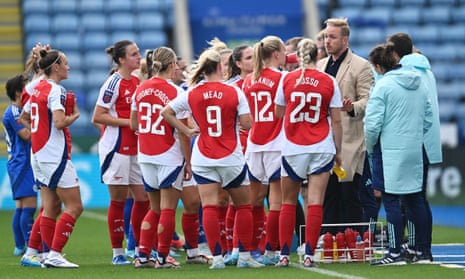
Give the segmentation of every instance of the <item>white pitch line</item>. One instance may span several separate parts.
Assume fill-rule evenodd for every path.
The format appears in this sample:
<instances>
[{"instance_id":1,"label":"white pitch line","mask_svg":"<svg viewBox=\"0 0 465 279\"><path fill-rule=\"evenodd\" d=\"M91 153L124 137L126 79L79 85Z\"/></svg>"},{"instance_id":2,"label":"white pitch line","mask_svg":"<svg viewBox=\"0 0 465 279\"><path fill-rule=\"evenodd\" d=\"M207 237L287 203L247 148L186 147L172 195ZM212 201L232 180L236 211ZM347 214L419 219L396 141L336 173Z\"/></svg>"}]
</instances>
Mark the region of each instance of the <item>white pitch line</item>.
<instances>
[{"instance_id":1,"label":"white pitch line","mask_svg":"<svg viewBox=\"0 0 465 279\"><path fill-rule=\"evenodd\" d=\"M81 216L84 217L88 217L86 218L102 221L107 221L107 216L104 214L102 214L90 211L84 210Z\"/></svg>"},{"instance_id":2,"label":"white pitch line","mask_svg":"<svg viewBox=\"0 0 465 279\"><path fill-rule=\"evenodd\" d=\"M346 274L340 273L333 271L323 269L319 268L304 268L302 265L294 263L289 264L293 267L299 268L308 271L318 273L329 276L334 277L348 279L367 279L363 277Z\"/></svg>"}]
</instances>

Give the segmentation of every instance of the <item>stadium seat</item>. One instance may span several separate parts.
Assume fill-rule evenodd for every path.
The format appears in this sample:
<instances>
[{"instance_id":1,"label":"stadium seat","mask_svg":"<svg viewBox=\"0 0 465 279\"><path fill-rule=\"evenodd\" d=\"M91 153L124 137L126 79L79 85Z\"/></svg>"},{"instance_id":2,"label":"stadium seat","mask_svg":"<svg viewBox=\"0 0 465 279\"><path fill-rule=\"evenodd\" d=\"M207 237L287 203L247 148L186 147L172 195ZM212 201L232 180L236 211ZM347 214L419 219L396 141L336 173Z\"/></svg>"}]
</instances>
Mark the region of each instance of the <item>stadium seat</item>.
<instances>
[{"instance_id":1,"label":"stadium seat","mask_svg":"<svg viewBox=\"0 0 465 279\"><path fill-rule=\"evenodd\" d=\"M388 26L391 22L392 14L392 9L391 9L384 7L374 7L369 9L365 9L362 14L362 16L365 20L373 25L379 26L382 27Z\"/></svg>"},{"instance_id":2,"label":"stadium seat","mask_svg":"<svg viewBox=\"0 0 465 279\"><path fill-rule=\"evenodd\" d=\"M123 40L129 40L135 42L139 44L139 43L137 40L137 36L135 32L114 31L110 36L110 40L111 44L113 44L118 41Z\"/></svg>"},{"instance_id":3,"label":"stadium seat","mask_svg":"<svg viewBox=\"0 0 465 279\"><path fill-rule=\"evenodd\" d=\"M82 14L80 22L83 31L93 31L91 32L98 31L104 31L106 27L106 17L99 13L84 13L86 14Z\"/></svg>"},{"instance_id":4,"label":"stadium seat","mask_svg":"<svg viewBox=\"0 0 465 279\"><path fill-rule=\"evenodd\" d=\"M110 14L113 13L117 13L121 12L126 13L132 12L132 1L124 0L111 0L111 4L107 5L107 10Z\"/></svg>"},{"instance_id":5,"label":"stadium seat","mask_svg":"<svg viewBox=\"0 0 465 279\"><path fill-rule=\"evenodd\" d=\"M462 6L452 9L451 14L452 21L455 23L465 23L465 2Z\"/></svg>"},{"instance_id":6,"label":"stadium seat","mask_svg":"<svg viewBox=\"0 0 465 279\"><path fill-rule=\"evenodd\" d=\"M432 63L431 69L435 76L438 82L448 82L450 81L449 74L449 64L445 63L434 63L433 65ZM425 55L429 58L431 57L426 54Z\"/></svg>"},{"instance_id":7,"label":"stadium seat","mask_svg":"<svg viewBox=\"0 0 465 279\"><path fill-rule=\"evenodd\" d=\"M48 15L50 11L50 6L48 1L36 0L23 0L22 3L22 12L26 17L30 15L37 15L41 14L44 15Z\"/></svg>"},{"instance_id":8,"label":"stadium seat","mask_svg":"<svg viewBox=\"0 0 465 279\"><path fill-rule=\"evenodd\" d=\"M71 70L69 71L81 71L82 60L81 53L80 51L66 51L65 54L67 58L68 62L69 65Z\"/></svg>"},{"instance_id":9,"label":"stadium seat","mask_svg":"<svg viewBox=\"0 0 465 279\"><path fill-rule=\"evenodd\" d=\"M104 4L104 0L81 0L79 8L81 13L83 13L83 14L91 12L92 13L103 13L105 5Z\"/></svg>"},{"instance_id":10,"label":"stadium seat","mask_svg":"<svg viewBox=\"0 0 465 279\"><path fill-rule=\"evenodd\" d=\"M455 114L455 112L457 108L456 102L452 101L443 101L438 103L439 107L439 112L440 120L445 122L449 122Z\"/></svg>"},{"instance_id":11,"label":"stadium seat","mask_svg":"<svg viewBox=\"0 0 465 279\"><path fill-rule=\"evenodd\" d=\"M120 12L118 13L114 13L109 15L108 28L112 31L133 31L135 23L134 22L134 16L132 13L126 12Z\"/></svg>"},{"instance_id":12,"label":"stadium seat","mask_svg":"<svg viewBox=\"0 0 465 279\"><path fill-rule=\"evenodd\" d=\"M79 70L75 69L77 70L70 70L69 73L68 79L64 80L63 81L63 86L69 91L78 91L82 92L85 88L85 84L86 84L83 73Z\"/></svg>"},{"instance_id":13,"label":"stadium seat","mask_svg":"<svg viewBox=\"0 0 465 279\"><path fill-rule=\"evenodd\" d=\"M164 26L164 18L162 14L158 12L152 12L142 12L137 15L136 20L135 26L136 30L142 32L146 30L154 31L155 30L163 30Z\"/></svg>"},{"instance_id":14,"label":"stadium seat","mask_svg":"<svg viewBox=\"0 0 465 279\"><path fill-rule=\"evenodd\" d=\"M398 2L401 7L410 6L425 6L427 2L427 0L398 0Z\"/></svg>"},{"instance_id":15,"label":"stadium seat","mask_svg":"<svg viewBox=\"0 0 465 279\"><path fill-rule=\"evenodd\" d=\"M438 97L440 101L443 100L453 100L457 102L462 99L465 98L465 81L461 80L463 81L454 81L447 83L438 83Z\"/></svg>"},{"instance_id":16,"label":"stadium seat","mask_svg":"<svg viewBox=\"0 0 465 279\"><path fill-rule=\"evenodd\" d=\"M462 63L456 62L458 63L454 63L454 66L449 68L449 78L452 80L462 80L462 82L465 78L465 62L460 62Z\"/></svg>"},{"instance_id":17,"label":"stadium seat","mask_svg":"<svg viewBox=\"0 0 465 279\"><path fill-rule=\"evenodd\" d=\"M450 22L451 18L451 12L449 7L445 6L433 6L431 7L422 9L422 19L425 24L447 24Z\"/></svg>"},{"instance_id":18,"label":"stadium seat","mask_svg":"<svg viewBox=\"0 0 465 279\"><path fill-rule=\"evenodd\" d=\"M355 7L362 8L368 6L369 2L369 0L339 0L338 3L339 7Z\"/></svg>"},{"instance_id":19,"label":"stadium seat","mask_svg":"<svg viewBox=\"0 0 465 279\"><path fill-rule=\"evenodd\" d=\"M54 38L53 48L56 48L61 50L66 53L69 51L80 51L82 40L80 36L78 34L69 32L62 32L57 34L56 34Z\"/></svg>"},{"instance_id":20,"label":"stadium seat","mask_svg":"<svg viewBox=\"0 0 465 279\"><path fill-rule=\"evenodd\" d=\"M459 24L461 23L456 23L456 24L448 26L446 26L440 30L439 36L439 40L441 41L452 42L464 42L465 34L465 23Z\"/></svg>"},{"instance_id":21,"label":"stadium seat","mask_svg":"<svg viewBox=\"0 0 465 279\"><path fill-rule=\"evenodd\" d=\"M48 15L38 14L30 14L24 18L24 28L26 33L41 32L50 32L51 23L49 18Z\"/></svg>"},{"instance_id":22,"label":"stadium seat","mask_svg":"<svg viewBox=\"0 0 465 279\"><path fill-rule=\"evenodd\" d=\"M397 0L370 0L372 8L373 7L380 7L393 8L397 6L398 4Z\"/></svg>"},{"instance_id":23,"label":"stadium seat","mask_svg":"<svg viewBox=\"0 0 465 279\"><path fill-rule=\"evenodd\" d=\"M412 38L413 42L415 42L415 44L420 43L433 43L440 42L440 31L439 26L431 24L427 24L429 25L419 26L411 29L411 33L410 34Z\"/></svg>"},{"instance_id":24,"label":"stadium seat","mask_svg":"<svg viewBox=\"0 0 465 279\"><path fill-rule=\"evenodd\" d=\"M385 41L384 30L380 28L374 27L359 27L353 32L351 36L355 41L357 43L371 44L373 45L384 42Z\"/></svg>"},{"instance_id":25,"label":"stadium seat","mask_svg":"<svg viewBox=\"0 0 465 279\"><path fill-rule=\"evenodd\" d=\"M343 7L333 10L332 16L335 18L348 18L351 23L351 20L355 20L359 18L362 11L358 8L346 7Z\"/></svg>"},{"instance_id":26,"label":"stadium seat","mask_svg":"<svg viewBox=\"0 0 465 279\"><path fill-rule=\"evenodd\" d=\"M109 46L113 42L110 42L107 33L103 32L89 32L84 34L82 47L84 51L94 50L104 52L104 49Z\"/></svg>"},{"instance_id":27,"label":"stadium seat","mask_svg":"<svg viewBox=\"0 0 465 279\"><path fill-rule=\"evenodd\" d=\"M457 4L461 1L455 0L431 0L429 1L430 5L435 6L435 5L442 6L446 5L453 6Z\"/></svg>"},{"instance_id":28,"label":"stadium seat","mask_svg":"<svg viewBox=\"0 0 465 279\"><path fill-rule=\"evenodd\" d=\"M138 45L142 53L144 49L153 49L160 46L166 45L167 41L166 35L164 32L158 31L143 31L139 36L137 40Z\"/></svg>"},{"instance_id":29,"label":"stadium seat","mask_svg":"<svg viewBox=\"0 0 465 279\"><path fill-rule=\"evenodd\" d=\"M133 0L133 9L136 13L143 12L153 12L162 11L163 7L162 6L162 1L160 0Z\"/></svg>"},{"instance_id":30,"label":"stadium seat","mask_svg":"<svg viewBox=\"0 0 465 279\"><path fill-rule=\"evenodd\" d=\"M415 25L419 25L421 22L421 9L417 7L409 7L407 8L403 8L395 9L392 13L392 22L396 25L408 25L406 24Z\"/></svg>"},{"instance_id":31,"label":"stadium seat","mask_svg":"<svg viewBox=\"0 0 465 279\"><path fill-rule=\"evenodd\" d=\"M56 0L52 0L51 3L51 9L52 7L54 13L73 13L77 14L78 13L78 9L77 2L79 1L70 1ZM41 2L45 2L47 1L43 1Z\"/></svg>"},{"instance_id":32,"label":"stadium seat","mask_svg":"<svg viewBox=\"0 0 465 279\"><path fill-rule=\"evenodd\" d=\"M108 77L109 71L111 67L106 67L108 68L94 69L91 70L86 73L85 78L87 85L88 90L87 91L87 104L89 108L93 108L95 105L95 100L97 99L99 92L100 88Z\"/></svg>"},{"instance_id":33,"label":"stadium seat","mask_svg":"<svg viewBox=\"0 0 465 279\"><path fill-rule=\"evenodd\" d=\"M89 51L83 56L84 58L84 65L86 65L87 70L105 70L110 68L111 66L111 58L106 54L104 50L96 50L94 51Z\"/></svg>"},{"instance_id":34,"label":"stadium seat","mask_svg":"<svg viewBox=\"0 0 465 279\"><path fill-rule=\"evenodd\" d=\"M49 32L43 32L45 33L37 32L27 32L29 33L25 33L25 53L27 58L29 54L29 53L36 44L40 42L43 46L48 44L52 45L52 37Z\"/></svg>"},{"instance_id":35,"label":"stadium seat","mask_svg":"<svg viewBox=\"0 0 465 279\"><path fill-rule=\"evenodd\" d=\"M57 13L52 19L52 31L56 33L67 32L75 32L75 35L79 35L76 33L79 31L79 27L80 25L78 16L74 14L69 13Z\"/></svg>"}]
</instances>

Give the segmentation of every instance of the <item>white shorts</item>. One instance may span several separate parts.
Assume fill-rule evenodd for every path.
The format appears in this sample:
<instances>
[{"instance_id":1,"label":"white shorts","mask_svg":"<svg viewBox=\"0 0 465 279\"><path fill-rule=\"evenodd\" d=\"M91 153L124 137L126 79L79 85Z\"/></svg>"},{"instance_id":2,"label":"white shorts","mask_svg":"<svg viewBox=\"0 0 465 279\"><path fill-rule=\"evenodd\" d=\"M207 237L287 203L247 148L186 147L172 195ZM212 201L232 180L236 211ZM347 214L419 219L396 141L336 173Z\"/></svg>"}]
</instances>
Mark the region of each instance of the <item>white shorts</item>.
<instances>
[{"instance_id":1,"label":"white shorts","mask_svg":"<svg viewBox=\"0 0 465 279\"><path fill-rule=\"evenodd\" d=\"M111 161L108 166L102 166L102 156L100 156L100 167L103 172L102 179L103 183L110 185L143 185L142 176L139 164L137 160L137 155L124 155L119 153L115 153ZM104 171L102 168L106 168Z\"/></svg>"},{"instance_id":2,"label":"white shorts","mask_svg":"<svg viewBox=\"0 0 465 279\"><path fill-rule=\"evenodd\" d=\"M197 186L197 184L193 176L192 176L190 180L186 181L183 181L183 188L186 187L193 187Z\"/></svg>"},{"instance_id":3,"label":"white shorts","mask_svg":"<svg viewBox=\"0 0 465 279\"><path fill-rule=\"evenodd\" d=\"M38 181L40 187L47 187L51 189L62 188L71 188L79 186L79 180L74 166L70 160L68 160L62 164L61 166L59 162L40 162L36 160L35 156L31 156L31 164L34 174L36 181Z\"/></svg>"},{"instance_id":4,"label":"white shorts","mask_svg":"<svg viewBox=\"0 0 465 279\"><path fill-rule=\"evenodd\" d=\"M283 156L284 161L281 170L281 176L288 176L295 181L302 181L307 179L308 175L314 174L318 174L324 172L330 171L334 164L334 154L326 153L308 153L306 154L300 154L287 156Z\"/></svg>"},{"instance_id":5,"label":"white shorts","mask_svg":"<svg viewBox=\"0 0 465 279\"><path fill-rule=\"evenodd\" d=\"M197 184L222 183L223 189L234 188L243 185L248 185L249 183L247 179L246 170L246 166L238 166L218 167L196 166L192 166L193 175Z\"/></svg>"},{"instance_id":6,"label":"white shorts","mask_svg":"<svg viewBox=\"0 0 465 279\"><path fill-rule=\"evenodd\" d=\"M245 157L249 173L249 179L259 181L264 184L268 184L269 182L274 181L280 179L281 157L281 151L262 151L260 152L246 152Z\"/></svg>"},{"instance_id":7,"label":"white shorts","mask_svg":"<svg viewBox=\"0 0 465 279\"><path fill-rule=\"evenodd\" d=\"M152 192L155 190L165 189L171 187L171 186L176 189L182 191L182 187L184 168L183 166L172 166L160 165L149 163L140 163L140 167L143 175L144 187L147 192Z\"/></svg>"}]
</instances>

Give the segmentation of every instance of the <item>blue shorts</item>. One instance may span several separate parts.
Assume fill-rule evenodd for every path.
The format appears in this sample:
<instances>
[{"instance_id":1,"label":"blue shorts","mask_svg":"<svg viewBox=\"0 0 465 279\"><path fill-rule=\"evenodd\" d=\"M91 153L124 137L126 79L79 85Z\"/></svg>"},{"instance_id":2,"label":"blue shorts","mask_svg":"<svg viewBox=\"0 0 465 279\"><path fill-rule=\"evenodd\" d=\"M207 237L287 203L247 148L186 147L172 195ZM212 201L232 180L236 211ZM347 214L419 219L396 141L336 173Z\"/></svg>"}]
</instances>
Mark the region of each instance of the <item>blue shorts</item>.
<instances>
[{"instance_id":1,"label":"blue shorts","mask_svg":"<svg viewBox=\"0 0 465 279\"><path fill-rule=\"evenodd\" d=\"M8 170L8 172L11 184L12 194L13 199L16 200L27 197L37 197L38 188L35 183L33 172L31 167L29 167L22 172Z\"/></svg>"}]
</instances>

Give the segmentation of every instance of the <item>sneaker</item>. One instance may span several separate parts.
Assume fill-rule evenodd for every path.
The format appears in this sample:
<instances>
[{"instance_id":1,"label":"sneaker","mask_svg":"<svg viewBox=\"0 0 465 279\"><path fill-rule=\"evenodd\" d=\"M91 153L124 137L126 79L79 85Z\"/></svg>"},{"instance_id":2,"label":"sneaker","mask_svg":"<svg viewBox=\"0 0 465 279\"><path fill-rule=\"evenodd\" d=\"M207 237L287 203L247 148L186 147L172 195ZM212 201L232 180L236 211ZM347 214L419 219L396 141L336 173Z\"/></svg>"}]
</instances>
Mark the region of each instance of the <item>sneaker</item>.
<instances>
[{"instance_id":1,"label":"sneaker","mask_svg":"<svg viewBox=\"0 0 465 279\"><path fill-rule=\"evenodd\" d=\"M41 267L42 263L42 261L39 255L23 255L20 261L21 266L32 267Z\"/></svg>"},{"instance_id":2,"label":"sneaker","mask_svg":"<svg viewBox=\"0 0 465 279\"><path fill-rule=\"evenodd\" d=\"M428 253L423 253L420 255L416 254L413 258L411 262L414 264L431 264L434 262L431 259L430 255L426 254Z\"/></svg>"},{"instance_id":3,"label":"sneaker","mask_svg":"<svg viewBox=\"0 0 465 279\"><path fill-rule=\"evenodd\" d=\"M135 254L135 250L130 250L126 249L125 254L126 255L124 255L126 259L134 259L136 258Z\"/></svg>"},{"instance_id":4,"label":"sneaker","mask_svg":"<svg viewBox=\"0 0 465 279\"><path fill-rule=\"evenodd\" d=\"M246 260L242 259L239 257L237 264L237 267L240 268L260 268L265 266L265 265L255 260L254 258L250 257L247 259Z\"/></svg>"},{"instance_id":5,"label":"sneaker","mask_svg":"<svg viewBox=\"0 0 465 279\"><path fill-rule=\"evenodd\" d=\"M210 249L207 243L205 242L201 243L198 244L199 253L202 254L206 255L207 256L212 256Z\"/></svg>"},{"instance_id":6,"label":"sneaker","mask_svg":"<svg viewBox=\"0 0 465 279\"><path fill-rule=\"evenodd\" d=\"M126 265L131 264L131 262L127 260L127 258L123 255L120 255L113 257L112 262L113 265Z\"/></svg>"},{"instance_id":7,"label":"sneaker","mask_svg":"<svg viewBox=\"0 0 465 279\"><path fill-rule=\"evenodd\" d=\"M376 266L380 266L399 265L405 265L407 264L404 257L401 255L400 255L396 257L392 256L393 255L389 253L382 259L371 264L371 265Z\"/></svg>"},{"instance_id":8,"label":"sneaker","mask_svg":"<svg viewBox=\"0 0 465 279\"><path fill-rule=\"evenodd\" d=\"M179 262L178 262L172 257L169 256L165 258L159 257L157 258L155 268L160 269L165 269L169 268L174 269L179 268L181 267Z\"/></svg>"},{"instance_id":9,"label":"sneaker","mask_svg":"<svg viewBox=\"0 0 465 279\"><path fill-rule=\"evenodd\" d=\"M175 251L176 250L171 249L170 248L169 255L171 257L175 258L179 258L182 256Z\"/></svg>"},{"instance_id":10,"label":"sneaker","mask_svg":"<svg viewBox=\"0 0 465 279\"><path fill-rule=\"evenodd\" d=\"M170 247L175 251L181 251L183 247L184 244L182 240L180 238L176 240L171 240L171 242Z\"/></svg>"},{"instance_id":11,"label":"sneaker","mask_svg":"<svg viewBox=\"0 0 465 279\"><path fill-rule=\"evenodd\" d=\"M15 247L14 250L13 255L16 256L21 256L25 253L26 249L26 247Z\"/></svg>"},{"instance_id":12,"label":"sneaker","mask_svg":"<svg viewBox=\"0 0 465 279\"><path fill-rule=\"evenodd\" d=\"M193 257L187 257L186 260L186 264L212 264L214 258L201 254L198 255Z\"/></svg>"},{"instance_id":13,"label":"sneaker","mask_svg":"<svg viewBox=\"0 0 465 279\"><path fill-rule=\"evenodd\" d=\"M416 256L416 252L413 250L409 248L407 243L405 243L401 245L401 254L405 259L408 262L412 262L415 256Z\"/></svg>"},{"instance_id":14,"label":"sneaker","mask_svg":"<svg viewBox=\"0 0 465 279\"><path fill-rule=\"evenodd\" d=\"M317 267L316 263L312 260L310 256L305 256L304 260L303 265L305 268L310 268Z\"/></svg>"},{"instance_id":15,"label":"sneaker","mask_svg":"<svg viewBox=\"0 0 465 279\"><path fill-rule=\"evenodd\" d=\"M278 267L288 267L289 265L289 258L287 256L283 256L283 258L282 256L278 262L275 266Z\"/></svg>"},{"instance_id":16,"label":"sneaker","mask_svg":"<svg viewBox=\"0 0 465 279\"><path fill-rule=\"evenodd\" d=\"M209 269L224 269L226 267L224 262L223 258L219 257L215 258L213 258L211 266L210 265Z\"/></svg>"},{"instance_id":17,"label":"sneaker","mask_svg":"<svg viewBox=\"0 0 465 279\"><path fill-rule=\"evenodd\" d=\"M79 266L66 260L61 254L58 254L54 256L50 256L50 255L43 261L42 266L42 267L47 268L78 268Z\"/></svg>"},{"instance_id":18,"label":"sneaker","mask_svg":"<svg viewBox=\"0 0 465 279\"><path fill-rule=\"evenodd\" d=\"M276 255L272 257L270 257L265 255L262 257L262 261L261 263L265 265L276 265L279 261L279 257L280 256Z\"/></svg>"},{"instance_id":19,"label":"sneaker","mask_svg":"<svg viewBox=\"0 0 465 279\"><path fill-rule=\"evenodd\" d=\"M236 253L228 252L224 257L224 264L227 265L236 265L239 257L238 253Z\"/></svg>"},{"instance_id":20,"label":"sneaker","mask_svg":"<svg viewBox=\"0 0 465 279\"><path fill-rule=\"evenodd\" d=\"M134 264L135 268L155 268L155 260L151 258L149 259L140 257L135 259Z\"/></svg>"}]
</instances>

